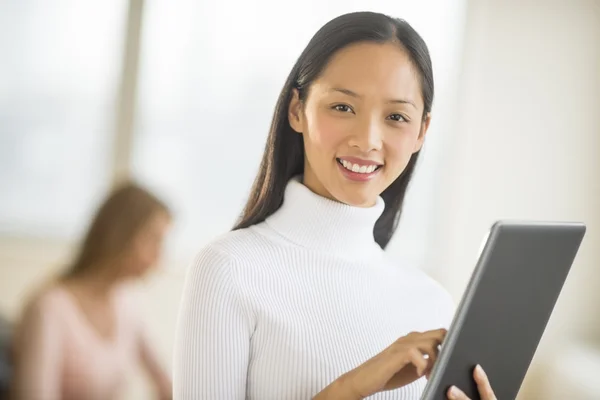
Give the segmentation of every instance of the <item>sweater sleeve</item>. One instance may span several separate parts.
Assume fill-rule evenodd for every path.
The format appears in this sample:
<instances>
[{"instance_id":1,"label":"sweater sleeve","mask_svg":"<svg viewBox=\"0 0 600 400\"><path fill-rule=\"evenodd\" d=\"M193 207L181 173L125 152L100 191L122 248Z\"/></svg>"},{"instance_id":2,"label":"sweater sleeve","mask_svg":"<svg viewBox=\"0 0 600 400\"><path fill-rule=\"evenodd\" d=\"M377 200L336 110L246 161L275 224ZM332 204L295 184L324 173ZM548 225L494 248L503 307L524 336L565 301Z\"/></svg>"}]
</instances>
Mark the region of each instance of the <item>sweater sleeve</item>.
<instances>
[{"instance_id":1,"label":"sweater sleeve","mask_svg":"<svg viewBox=\"0 0 600 400\"><path fill-rule=\"evenodd\" d=\"M229 257L210 247L200 253L188 271L185 281L177 323L173 365L173 395L174 400L209 399L244 399L246 395L246 381L249 358L249 347L252 324L237 283L234 266Z\"/></svg>"}]
</instances>

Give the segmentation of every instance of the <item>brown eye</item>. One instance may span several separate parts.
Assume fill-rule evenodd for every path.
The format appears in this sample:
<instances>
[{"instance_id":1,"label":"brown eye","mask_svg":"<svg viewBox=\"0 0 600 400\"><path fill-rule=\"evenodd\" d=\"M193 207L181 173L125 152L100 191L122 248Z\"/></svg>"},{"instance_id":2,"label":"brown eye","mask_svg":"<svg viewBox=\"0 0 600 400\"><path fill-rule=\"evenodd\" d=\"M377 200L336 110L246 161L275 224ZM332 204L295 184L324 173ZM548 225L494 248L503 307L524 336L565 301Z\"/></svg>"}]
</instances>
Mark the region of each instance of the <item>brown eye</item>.
<instances>
[{"instance_id":1,"label":"brown eye","mask_svg":"<svg viewBox=\"0 0 600 400\"><path fill-rule=\"evenodd\" d=\"M393 114L388 117L391 120L398 122L406 122L408 121L403 115L399 114Z\"/></svg>"},{"instance_id":2,"label":"brown eye","mask_svg":"<svg viewBox=\"0 0 600 400\"><path fill-rule=\"evenodd\" d=\"M354 112L353 111L350 106L343 104L339 104L332 107L335 110L344 113L350 112Z\"/></svg>"}]
</instances>

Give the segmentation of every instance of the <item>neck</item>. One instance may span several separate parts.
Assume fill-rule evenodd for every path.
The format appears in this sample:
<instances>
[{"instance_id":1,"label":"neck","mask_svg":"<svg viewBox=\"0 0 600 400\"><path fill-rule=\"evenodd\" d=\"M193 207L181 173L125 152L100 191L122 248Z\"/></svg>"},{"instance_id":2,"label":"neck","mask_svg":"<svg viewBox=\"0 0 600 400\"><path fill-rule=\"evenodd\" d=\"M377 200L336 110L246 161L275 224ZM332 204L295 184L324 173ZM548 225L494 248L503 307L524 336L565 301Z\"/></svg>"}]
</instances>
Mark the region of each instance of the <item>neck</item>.
<instances>
[{"instance_id":1,"label":"neck","mask_svg":"<svg viewBox=\"0 0 600 400\"><path fill-rule=\"evenodd\" d=\"M384 206L383 200L379 198L373 207L356 207L323 197L313 192L300 182L300 178L294 178L289 182L284 195L284 201L280 209L267 219L265 223L288 240L303 247L318 251L331 253L351 259L370 258L383 254L381 249L374 240L374 225L383 212Z\"/></svg>"},{"instance_id":2,"label":"neck","mask_svg":"<svg viewBox=\"0 0 600 400\"><path fill-rule=\"evenodd\" d=\"M92 267L72 276L66 277L66 283L84 290L88 294L97 298L104 298L109 297L113 290L119 284L119 277L108 266L98 266L96 267Z\"/></svg>"}]
</instances>

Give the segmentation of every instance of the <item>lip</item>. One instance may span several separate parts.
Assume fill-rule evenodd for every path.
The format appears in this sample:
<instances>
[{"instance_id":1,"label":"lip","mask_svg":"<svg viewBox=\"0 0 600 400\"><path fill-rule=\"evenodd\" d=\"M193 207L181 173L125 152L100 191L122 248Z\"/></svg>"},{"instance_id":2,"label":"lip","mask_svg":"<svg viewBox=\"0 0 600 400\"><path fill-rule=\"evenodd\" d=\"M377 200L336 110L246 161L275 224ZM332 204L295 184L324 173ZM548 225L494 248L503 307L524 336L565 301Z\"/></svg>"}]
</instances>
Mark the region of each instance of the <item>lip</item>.
<instances>
[{"instance_id":1,"label":"lip","mask_svg":"<svg viewBox=\"0 0 600 400\"><path fill-rule=\"evenodd\" d=\"M339 169L343 176L349 180L356 182L367 182L376 177L381 171L382 167L378 168L370 173L364 173L354 172L347 169L336 160L336 163ZM378 163L372 162L369 164L361 164L358 162L354 162L353 163L361 165L382 165ZM350 162L352 162L349 158L339 158ZM365 160L361 160L364 162Z\"/></svg>"},{"instance_id":2,"label":"lip","mask_svg":"<svg viewBox=\"0 0 600 400\"><path fill-rule=\"evenodd\" d=\"M349 157L338 157L339 159L347 161L351 163L360 165L361 166L365 166L376 165L380 166L384 163L371 160L367 160L355 157L347 156Z\"/></svg>"}]
</instances>

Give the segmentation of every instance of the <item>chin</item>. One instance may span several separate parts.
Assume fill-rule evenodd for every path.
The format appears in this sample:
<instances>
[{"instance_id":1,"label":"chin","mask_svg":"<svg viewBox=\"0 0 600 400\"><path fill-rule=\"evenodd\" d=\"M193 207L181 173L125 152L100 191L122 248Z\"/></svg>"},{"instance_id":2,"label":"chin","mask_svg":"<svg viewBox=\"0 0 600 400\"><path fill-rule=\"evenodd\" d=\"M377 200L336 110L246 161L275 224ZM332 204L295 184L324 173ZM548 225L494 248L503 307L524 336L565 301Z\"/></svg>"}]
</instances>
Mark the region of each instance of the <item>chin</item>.
<instances>
[{"instance_id":1,"label":"chin","mask_svg":"<svg viewBox=\"0 0 600 400\"><path fill-rule=\"evenodd\" d=\"M362 191L357 190L353 190L350 188L340 190L338 194L337 192L334 196L338 201L347 204L351 206L360 207L366 207L364 208L375 206L378 196L371 193L365 193Z\"/></svg>"}]
</instances>

